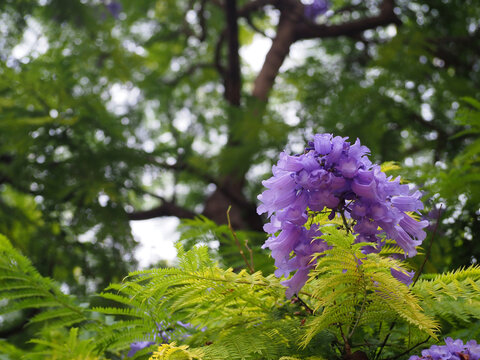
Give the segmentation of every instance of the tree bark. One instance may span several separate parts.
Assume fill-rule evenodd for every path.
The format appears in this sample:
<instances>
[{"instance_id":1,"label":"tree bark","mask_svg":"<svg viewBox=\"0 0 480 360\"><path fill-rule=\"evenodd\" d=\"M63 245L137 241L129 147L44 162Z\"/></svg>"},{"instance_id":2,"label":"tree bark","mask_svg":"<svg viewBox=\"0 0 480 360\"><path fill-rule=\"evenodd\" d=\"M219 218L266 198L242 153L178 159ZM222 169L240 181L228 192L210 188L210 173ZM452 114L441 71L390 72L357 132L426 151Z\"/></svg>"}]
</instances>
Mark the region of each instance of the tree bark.
<instances>
[{"instance_id":1,"label":"tree bark","mask_svg":"<svg viewBox=\"0 0 480 360\"><path fill-rule=\"evenodd\" d=\"M270 91L273 88L274 82L278 74L281 67L289 53L290 47L295 41L295 28L301 14L300 15L297 7L292 13L288 13L287 10L282 11L281 13L276 36L273 41L271 47L266 56L264 63L260 72L255 80L252 95L257 98L266 102Z\"/></svg>"},{"instance_id":2,"label":"tree bark","mask_svg":"<svg viewBox=\"0 0 480 360\"><path fill-rule=\"evenodd\" d=\"M230 217L232 226L236 229L251 229L261 231L263 226L261 218L256 213L255 205L245 197L243 191L245 183L244 174L227 174L217 183L217 187L213 194L206 201L203 214L214 221L219 224L227 224L227 210L231 206ZM226 39L228 43L228 54L227 55L228 61L225 73L224 71L225 97L226 101L234 108L239 108L241 103L241 92L242 84L241 79L238 32L238 13L236 5L236 0L226 0L224 7L226 18ZM241 140L231 129L226 147L242 146ZM230 122L232 126L238 118L232 118Z\"/></svg>"}]
</instances>

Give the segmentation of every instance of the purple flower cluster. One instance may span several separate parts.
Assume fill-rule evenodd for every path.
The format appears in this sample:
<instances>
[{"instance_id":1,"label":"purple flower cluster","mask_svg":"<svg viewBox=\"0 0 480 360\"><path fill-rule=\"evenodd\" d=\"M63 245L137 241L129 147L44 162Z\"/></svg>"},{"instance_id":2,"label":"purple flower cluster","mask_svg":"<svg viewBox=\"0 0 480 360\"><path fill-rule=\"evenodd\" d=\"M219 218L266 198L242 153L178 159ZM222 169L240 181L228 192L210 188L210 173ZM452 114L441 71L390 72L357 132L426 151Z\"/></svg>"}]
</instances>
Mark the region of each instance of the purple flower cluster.
<instances>
[{"instance_id":1,"label":"purple flower cluster","mask_svg":"<svg viewBox=\"0 0 480 360\"><path fill-rule=\"evenodd\" d=\"M420 191L411 191L408 185L400 185L400 178L393 179L381 171L380 166L371 163L367 156L369 149L361 145L358 139L353 145L344 138L330 134L316 134L302 154L291 156L282 151L277 165L272 168L273 176L262 183L267 189L258 198L262 203L257 210L258 214L267 213L271 221L263 227L271 235L263 247L271 249L277 270L275 276L287 275L296 270L295 276L283 283L288 286L287 296L291 296L302 288L308 277L308 272L315 265L311 261L313 254L325 251L329 246L319 238L322 234L316 225L306 228L307 220L327 208L331 219L338 215L348 219L354 224L353 232L357 234L356 242L374 243L363 247L363 253L379 252L385 242L383 234L397 243L409 257L416 255L416 246L420 245L426 236L423 228L428 225L428 221L416 221L406 213L423 209Z\"/></svg>"},{"instance_id":2,"label":"purple flower cluster","mask_svg":"<svg viewBox=\"0 0 480 360\"><path fill-rule=\"evenodd\" d=\"M465 345L461 339L454 340L451 338L447 338L445 341L445 345L437 346L439 345L433 345L428 349L423 350L421 357L415 355L410 357L409 360L420 360L424 359L435 360L480 360L480 347L475 340L470 340Z\"/></svg>"},{"instance_id":3,"label":"purple flower cluster","mask_svg":"<svg viewBox=\"0 0 480 360\"><path fill-rule=\"evenodd\" d=\"M315 0L310 4L305 5L304 9L304 13L306 17L314 21L316 17L326 13L330 6L329 1L325 0Z\"/></svg>"}]
</instances>

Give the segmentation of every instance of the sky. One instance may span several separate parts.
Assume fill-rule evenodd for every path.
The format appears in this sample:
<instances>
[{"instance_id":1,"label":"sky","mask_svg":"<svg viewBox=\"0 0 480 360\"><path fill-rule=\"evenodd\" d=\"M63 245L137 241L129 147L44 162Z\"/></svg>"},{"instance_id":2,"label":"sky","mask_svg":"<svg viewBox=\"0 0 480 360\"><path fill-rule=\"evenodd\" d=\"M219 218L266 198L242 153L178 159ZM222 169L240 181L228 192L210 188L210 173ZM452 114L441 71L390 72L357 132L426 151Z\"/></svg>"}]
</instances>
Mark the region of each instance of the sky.
<instances>
[{"instance_id":1,"label":"sky","mask_svg":"<svg viewBox=\"0 0 480 360\"><path fill-rule=\"evenodd\" d=\"M172 217L165 217L154 219L130 222L134 238L140 243L136 251L135 256L139 263L140 268L146 268L150 265L157 263L160 260L166 260L171 264L176 256L176 250L174 246L175 241L180 237L176 229L179 223L178 218Z\"/></svg>"}]
</instances>

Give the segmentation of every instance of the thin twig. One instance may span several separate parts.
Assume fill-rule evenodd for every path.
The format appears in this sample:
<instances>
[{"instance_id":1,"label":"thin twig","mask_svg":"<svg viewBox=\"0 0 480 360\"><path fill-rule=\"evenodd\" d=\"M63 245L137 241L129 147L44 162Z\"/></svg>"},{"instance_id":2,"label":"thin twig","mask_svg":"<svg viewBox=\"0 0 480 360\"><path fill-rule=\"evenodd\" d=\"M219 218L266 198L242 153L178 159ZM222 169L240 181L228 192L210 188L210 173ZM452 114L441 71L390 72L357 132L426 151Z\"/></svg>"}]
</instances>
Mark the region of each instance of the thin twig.
<instances>
[{"instance_id":1,"label":"thin twig","mask_svg":"<svg viewBox=\"0 0 480 360\"><path fill-rule=\"evenodd\" d=\"M411 287L413 287L417 282L420 276L424 269L426 263L430 255L433 242L434 239L436 235L443 209L443 205L440 205L436 222L430 241L428 248L426 252L424 260L421 265L416 274L415 279L413 282Z\"/></svg>"},{"instance_id":2,"label":"thin twig","mask_svg":"<svg viewBox=\"0 0 480 360\"><path fill-rule=\"evenodd\" d=\"M385 338L379 350L374 359L374 360L379 359L380 355L388 340L390 336L394 326L396 325L396 321L394 321L390 326L388 333Z\"/></svg>"},{"instance_id":3,"label":"thin twig","mask_svg":"<svg viewBox=\"0 0 480 360\"><path fill-rule=\"evenodd\" d=\"M332 343L336 348L339 354L342 355L342 350L340 346L341 345L339 341L335 338L335 339Z\"/></svg>"},{"instance_id":4,"label":"thin twig","mask_svg":"<svg viewBox=\"0 0 480 360\"><path fill-rule=\"evenodd\" d=\"M338 326L340 330L341 335L344 342L344 346L345 352L347 355L351 355L351 347L347 337L346 337L344 333L341 325L339 323Z\"/></svg>"},{"instance_id":5,"label":"thin twig","mask_svg":"<svg viewBox=\"0 0 480 360\"><path fill-rule=\"evenodd\" d=\"M431 252L431 248L433 243L433 241L436 235L441 216L443 208L442 204L439 209L439 213L438 214L437 219L430 241L424 260L416 274L416 277L411 286L411 288L416 284L420 276L429 257ZM379 350L379 351L375 357L375 359L378 359L389 338L391 334L391 332L396 323L395 320L391 325L389 331L384 340Z\"/></svg>"},{"instance_id":6,"label":"thin twig","mask_svg":"<svg viewBox=\"0 0 480 360\"><path fill-rule=\"evenodd\" d=\"M313 295L309 293L304 291L301 291L297 294L305 295L309 297L313 297Z\"/></svg>"},{"instance_id":7,"label":"thin twig","mask_svg":"<svg viewBox=\"0 0 480 360\"><path fill-rule=\"evenodd\" d=\"M180 81L194 74L197 70L201 69L210 68L216 68L216 65L212 63L200 62L202 63L198 63L192 64L180 74L178 76L170 78L160 79L160 81L164 84L169 86L173 86L177 85Z\"/></svg>"},{"instance_id":8,"label":"thin twig","mask_svg":"<svg viewBox=\"0 0 480 360\"><path fill-rule=\"evenodd\" d=\"M254 266L253 253L252 249L248 246L248 239L245 239L245 247L249 253L250 258L250 262L252 269L253 270L254 270Z\"/></svg>"},{"instance_id":9,"label":"thin twig","mask_svg":"<svg viewBox=\"0 0 480 360\"><path fill-rule=\"evenodd\" d=\"M236 244L243 259L245 263L251 274L255 273L254 272L253 266L251 265L247 259L236 234L231 224L230 216L231 206L229 206L227 210L227 216L228 226L234 239Z\"/></svg>"},{"instance_id":10,"label":"thin twig","mask_svg":"<svg viewBox=\"0 0 480 360\"><path fill-rule=\"evenodd\" d=\"M350 338L352 337L355 330L358 325L361 318L363 314L367 298L367 290L365 286L364 298L357 318L355 323L350 332L348 336L348 338Z\"/></svg>"},{"instance_id":11,"label":"thin twig","mask_svg":"<svg viewBox=\"0 0 480 360\"><path fill-rule=\"evenodd\" d=\"M341 216L346 229L348 235L351 231L351 230L348 224L345 216L343 211L340 211Z\"/></svg>"},{"instance_id":12,"label":"thin twig","mask_svg":"<svg viewBox=\"0 0 480 360\"><path fill-rule=\"evenodd\" d=\"M300 303L306 310L309 314L313 314L313 309L310 308L298 295L297 293L296 297L297 299Z\"/></svg>"},{"instance_id":13,"label":"thin twig","mask_svg":"<svg viewBox=\"0 0 480 360\"><path fill-rule=\"evenodd\" d=\"M389 359L390 360L394 360L398 358L402 357L402 356L407 354L417 347L429 341L431 337L430 335L429 335L426 340L423 341L418 343L402 353L397 355L396 356Z\"/></svg>"},{"instance_id":14,"label":"thin twig","mask_svg":"<svg viewBox=\"0 0 480 360\"><path fill-rule=\"evenodd\" d=\"M247 24L256 32L264 36L265 37L270 39L273 40L273 38L265 33L264 31L259 28L254 24L252 18L251 20L250 14L247 14L245 17Z\"/></svg>"},{"instance_id":15,"label":"thin twig","mask_svg":"<svg viewBox=\"0 0 480 360\"><path fill-rule=\"evenodd\" d=\"M200 7L199 12L198 10L199 23L201 30L201 32L198 38L200 42L204 42L207 36L206 15L205 17L206 4L207 0L201 0Z\"/></svg>"}]
</instances>

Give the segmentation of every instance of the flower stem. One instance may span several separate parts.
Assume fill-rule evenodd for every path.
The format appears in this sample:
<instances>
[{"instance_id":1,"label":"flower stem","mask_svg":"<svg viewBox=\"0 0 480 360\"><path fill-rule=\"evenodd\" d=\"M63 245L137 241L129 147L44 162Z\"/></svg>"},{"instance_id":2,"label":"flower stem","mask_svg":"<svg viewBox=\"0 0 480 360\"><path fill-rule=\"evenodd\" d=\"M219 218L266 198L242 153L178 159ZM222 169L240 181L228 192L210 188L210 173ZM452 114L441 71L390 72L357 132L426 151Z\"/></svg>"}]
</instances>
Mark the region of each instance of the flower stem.
<instances>
[{"instance_id":1,"label":"flower stem","mask_svg":"<svg viewBox=\"0 0 480 360\"><path fill-rule=\"evenodd\" d=\"M252 250L247 247L247 248L250 252L250 255L252 260L252 264L248 261L242 248L239 240L231 224L230 215L231 205L227 210L227 216L228 226L237 246L242 257L250 273L253 274L254 272L253 263L253 259L251 251Z\"/></svg>"}]
</instances>

